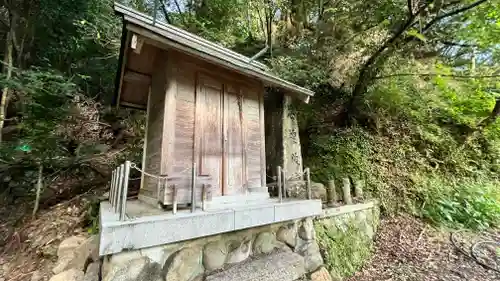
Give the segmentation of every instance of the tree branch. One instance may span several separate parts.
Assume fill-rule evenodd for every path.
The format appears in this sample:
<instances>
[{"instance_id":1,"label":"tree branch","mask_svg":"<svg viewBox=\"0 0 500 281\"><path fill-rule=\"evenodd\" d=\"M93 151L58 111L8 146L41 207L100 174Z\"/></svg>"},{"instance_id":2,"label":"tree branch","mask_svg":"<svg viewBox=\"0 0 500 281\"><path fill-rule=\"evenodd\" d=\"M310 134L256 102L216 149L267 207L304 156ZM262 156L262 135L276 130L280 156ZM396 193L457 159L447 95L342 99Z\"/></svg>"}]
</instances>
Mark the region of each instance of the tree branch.
<instances>
[{"instance_id":1,"label":"tree branch","mask_svg":"<svg viewBox=\"0 0 500 281\"><path fill-rule=\"evenodd\" d=\"M376 52L372 54L368 60L364 63L360 70L358 75L358 79L354 87L353 92L351 98L349 102L348 111L351 111L354 107L357 97L362 94L365 90L368 82L373 78L373 73L370 73L372 66L376 61L384 52L387 49L398 40L401 36L413 23L416 17L427 8L428 4L425 4L414 14L408 17L404 24L393 34L391 38L386 41Z\"/></svg>"},{"instance_id":2,"label":"tree branch","mask_svg":"<svg viewBox=\"0 0 500 281\"><path fill-rule=\"evenodd\" d=\"M444 40L439 42L443 43L442 44L451 46L468 47L478 47L478 45L476 44L469 44L457 43L449 41Z\"/></svg>"},{"instance_id":3,"label":"tree branch","mask_svg":"<svg viewBox=\"0 0 500 281\"><path fill-rule=\"evenodd\" d=\"M413 17L413 7L412 0L407 0L407 4L410 18L412 15Z\"/></svg>"},{"instance_id":4,"label":"tree branch","mask_svg":"<svg viewBox=\"0 0 500 281\"><path fill-rule=\"evenodd\" d=\"M187 22L185 20L184 16L178 3L177 0L174 0L174 3L178 11L179 15L181 18L186 28L187 26Z\"/></svg>"},{"instance_id":5,"label":"tree branch","mask_svg":"<svg viewBox=\"0 0 500 281\"><path fill-rule=\"evenodd\" d=\"M440 76L444 77L463 78L467 78L471 79L484 78L484 79L495 78L500 77L500 74L494 75L469 75L451 74L429 73L398 73L396 74L392 74L381 76L374 77L376 80L383 79L395 77L414 76L429 77Z\"/></svg>"},{"instance_id":6,"label":"tree branch","mask_svg":"<svg viewBox=\"0 0 500 281\"><path fill-rule=\"evenodd\" d=\"M475 7L489 0L479 0L469 5L453 11L451 11L442 15L436 17L428 23L425 26L422 31L425 32L438 22L446 18L462 13Z\"/></svg>"},{"instance_id":7,"label":"tree branch","mask_svg":"<svg viewBox=\"0 0 500 281\"><path fill-rule=\"evenodd\" d=\"M169 16L168 11L166 7L166 4L164 0L162 0L161 3L162 4L161 7L163 13L167 22L167 23L172 24L172 22Z\"/></svg>"}]
</instances>

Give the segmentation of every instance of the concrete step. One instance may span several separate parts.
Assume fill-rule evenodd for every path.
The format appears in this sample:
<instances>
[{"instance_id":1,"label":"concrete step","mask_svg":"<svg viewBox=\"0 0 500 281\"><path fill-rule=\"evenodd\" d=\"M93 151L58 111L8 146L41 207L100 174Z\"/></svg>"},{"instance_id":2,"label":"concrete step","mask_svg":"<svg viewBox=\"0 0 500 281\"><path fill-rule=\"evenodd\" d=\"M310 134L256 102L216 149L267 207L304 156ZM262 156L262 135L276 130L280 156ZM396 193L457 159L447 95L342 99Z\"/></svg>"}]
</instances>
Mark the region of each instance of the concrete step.
<instances>
[{"instance_id":1,"label":"concrete step","mask_svg":"<svg viewBox=\"0 0 500 281\"><path fill-rule=\"evenodd\" d=\"M305 275L304 258L297 254L292 252L281 252L265 256L264 256L254 260L250 260L236 265L226 270L206 277L205 281L289 281L293 281L298 279Z\"/></svg>"}]
</instances>

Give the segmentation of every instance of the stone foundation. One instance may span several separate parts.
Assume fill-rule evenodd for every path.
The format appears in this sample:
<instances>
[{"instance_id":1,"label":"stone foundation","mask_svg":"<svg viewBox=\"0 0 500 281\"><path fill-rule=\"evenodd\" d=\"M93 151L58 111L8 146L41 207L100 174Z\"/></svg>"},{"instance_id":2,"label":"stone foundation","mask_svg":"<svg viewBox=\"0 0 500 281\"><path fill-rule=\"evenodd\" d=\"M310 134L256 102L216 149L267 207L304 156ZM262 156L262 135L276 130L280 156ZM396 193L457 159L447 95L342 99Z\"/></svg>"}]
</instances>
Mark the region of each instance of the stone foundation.
<instances>
[{"instance_id":1,"label":"stone foundation","mask_svg":"<svg viewBox=\"0 0 500 281\"><path fill-rule=\"evenodd\" d=\"M373 237L378 225L379 210L374 202L324 209L321 216L283 222L200 238L136 250L124 251L102 257L100 265L97 255L97 236L87 239L72 237L62 242L58 251L59 261L51 281L168 281L217 281L230 280L247 281L243 276L255 277L260 281L274 280L287 281L301 280L326 281L347 276L360 267L369 256Z\"/></svg>"},{"instance_id":2,"label":"stone foundation","mask_svg":"<svg viewBox=\"0 0 500 281\"><path fill-rule=\"evenodd\" d=\"M153 280L176 280L181 281L199 280L213 273L228 269L237 264L250 259L254 259L277 252L297 252L304 260L305 272L313 272L321 266L323 262L315 236L313 218L306 219L264 226L223 234L139 250L123 252L105 257L102 269L103 280L108 281L124 280L124 274L132 274L125 280L144 280L144 276L153 276ZM142 269L128 272L131 264Z\"/></svg>"}]
</instances>

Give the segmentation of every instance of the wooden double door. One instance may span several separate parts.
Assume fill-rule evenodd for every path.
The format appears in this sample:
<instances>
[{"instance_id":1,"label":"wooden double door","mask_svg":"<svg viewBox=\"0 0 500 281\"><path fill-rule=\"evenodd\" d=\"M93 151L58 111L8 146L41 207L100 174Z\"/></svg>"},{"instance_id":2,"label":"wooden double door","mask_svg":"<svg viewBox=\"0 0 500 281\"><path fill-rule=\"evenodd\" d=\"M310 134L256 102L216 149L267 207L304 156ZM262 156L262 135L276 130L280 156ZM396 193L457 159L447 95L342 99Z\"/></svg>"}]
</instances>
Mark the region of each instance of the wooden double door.
<instances>
[{"instance_id":1,"label":"wooden double door","mask_svg":"<svg viewBox=\"0 0 500 281\"><path fill-rule=\"evenodd\" d=\"M197 74L196 99L195 151L200 151L195 154L199 175L210 175L212 179L212 196L221 196L245 194L249 188L261 186L262 165L261 156L263 133L260 120L261 108L260 103L262 99L258 88L252 88L239 83L220 79L206 75Z\"/></svg>"}]
</instances>

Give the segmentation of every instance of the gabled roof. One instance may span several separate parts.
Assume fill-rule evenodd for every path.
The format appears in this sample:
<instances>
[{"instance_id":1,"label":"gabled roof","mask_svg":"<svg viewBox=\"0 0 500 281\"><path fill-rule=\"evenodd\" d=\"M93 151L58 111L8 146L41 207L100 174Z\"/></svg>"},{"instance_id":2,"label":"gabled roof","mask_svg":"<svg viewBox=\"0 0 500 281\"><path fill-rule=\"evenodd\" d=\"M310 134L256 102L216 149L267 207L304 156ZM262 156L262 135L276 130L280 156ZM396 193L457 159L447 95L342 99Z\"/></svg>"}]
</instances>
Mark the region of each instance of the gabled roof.
<instances>
[{"instance_id":1,"label":"gabled roof","mask_svg":"<svg viewBox=\"0 0 500 281\"><path fill-rule=\"evenodd\" d=\"M314 92L282 79L268 72L267 67L263 64L252 60L248 57L242 55L181 29L166 23L155 20L151 17L121 4L115 3L114 8L117 13L123 16L124 23L124 27L133 32L142 31L141 35L166 45L169 47L203 59L246 76L252 77L259 80L266 86L279 88L283 90L288 94L297 98L307 103ZM127 44L126 40L122 40L122 51L120 55L120 63L123 63L123 44ZM125 79L122 76L118 79Z\"/></svg>"}]
</instances>

